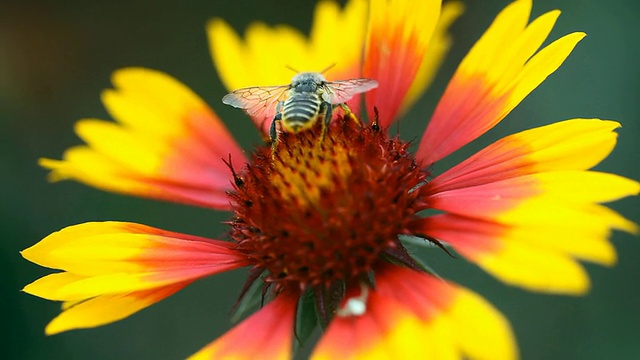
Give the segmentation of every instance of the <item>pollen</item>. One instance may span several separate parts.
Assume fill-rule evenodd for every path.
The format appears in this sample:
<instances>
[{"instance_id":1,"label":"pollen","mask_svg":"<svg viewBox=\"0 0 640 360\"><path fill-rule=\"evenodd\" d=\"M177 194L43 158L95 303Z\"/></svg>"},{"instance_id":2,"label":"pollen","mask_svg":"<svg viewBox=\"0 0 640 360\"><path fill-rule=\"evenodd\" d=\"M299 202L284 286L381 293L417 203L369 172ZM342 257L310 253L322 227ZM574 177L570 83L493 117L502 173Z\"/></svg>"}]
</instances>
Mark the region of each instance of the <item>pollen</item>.
<instances>
[{"instance_id":1,"label":"pollen","mask_svg":"<svg viewBox=\"0 0 640 360\"><path fill-rule=\"evenodd\" d=\"M280 133L273 155L269 146L261 147L254 152L251 162L236 174L235 189L231 194L234 219L230 221L232 238L237 242L238 248L255 262L257 270L263 273L263 280L286 287L329 289L342 282L365 281L375 264L398 252L400 245L398 235L407 232L407 224L416 219L420 204L415 189L424 182L428 174L421 169L407 149L408 144L389 136L376 126L368 126L346 119L334 119L323 138L321 125L296 133Z\"/></svg>"},{"instance_id":2,"label":"pollen","mask_svg":"<svg viewBox=\"0 0 640 360\"><path fill-rule=\"evenodd\" d=\"M290 133L285 133L281 135L284 144L276 148L276 152L273 156L270 183L274 188L279 190L283 201L294 202L307 207L319 203L321 193L329 191L336 186L346 185L346 180L351 174L351 165L348 161L355 156L354 149L348 147L344 140L338 137L330 137L324 140L320 137L309 136L291 137Z\"/></svg>"}]
</instances>

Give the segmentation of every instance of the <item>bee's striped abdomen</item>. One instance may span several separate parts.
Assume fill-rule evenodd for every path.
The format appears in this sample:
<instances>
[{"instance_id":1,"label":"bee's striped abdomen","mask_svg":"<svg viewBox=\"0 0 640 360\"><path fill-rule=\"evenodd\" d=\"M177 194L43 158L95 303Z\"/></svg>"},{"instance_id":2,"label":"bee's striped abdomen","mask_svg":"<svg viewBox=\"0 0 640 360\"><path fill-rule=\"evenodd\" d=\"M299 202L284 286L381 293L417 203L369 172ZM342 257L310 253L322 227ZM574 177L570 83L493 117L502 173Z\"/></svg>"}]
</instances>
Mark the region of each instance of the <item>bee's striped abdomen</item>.
<instances>
[{"instance_id":1,"label":"bee's striped abdomen","mask_svg":"<svg viewBox=\"0 0 640 360\"><path fill-rule=\"evenodd\" d=\"M319 113L321 102L322 102L320 96L314 93L292 93L290 97L285 101L282 110L282 121L284 126L294 131L312 125Z\"/></svg>"}]
</instances>

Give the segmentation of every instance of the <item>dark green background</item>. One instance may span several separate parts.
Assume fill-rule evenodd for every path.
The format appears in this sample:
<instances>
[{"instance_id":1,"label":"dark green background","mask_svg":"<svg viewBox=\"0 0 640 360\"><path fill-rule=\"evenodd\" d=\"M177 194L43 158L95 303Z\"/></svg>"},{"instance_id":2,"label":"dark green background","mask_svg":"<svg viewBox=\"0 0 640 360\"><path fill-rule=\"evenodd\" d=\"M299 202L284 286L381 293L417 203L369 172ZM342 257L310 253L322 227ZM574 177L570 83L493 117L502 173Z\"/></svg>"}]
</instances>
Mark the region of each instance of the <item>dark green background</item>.
<instances>
[{"instance_id":1,"label":"dark green background","mask_svg":"<svg viewBox=\"0 0 640 360\"><path fill-rule=\"evenodd\" d=\"M39 156L59 158L65 148L81 143L72 132L73 122L82 117L107 117L98 96L109 84L110 72L123 66L144 66L165 71L186 83L218 111L245 148L260 141L251 124L235 110L222 106L219 100L225 92L210 61L204 29L205 22L212 16L226 17L239 31L256 18L272 23L287 22L307 31L313 3L298 1L193 1L179 6L178 2L137 0L126 3L73 1L1 1L0 8L0 159L3 168L0 178L0 261L2 281L2 326L0 358L51 359L180 358L191 354L229 328L229 314L245 273L240 271L200 281L176 295L125 320L96 329L75 331L45 338L43 326L59 312L59 305L19 292L23 285L49 272L22 259L17 253L53 231L72 224L97 220L127 220L187 233L218 237L224 233L224 213L108 194L73 182L47 184L44 171L35 164ZM552 35L552 39L579 29L590 35L580 44L562 68L522 103L504 122L481 139L438 165L440 171L486 144L512 132L573 117L601 117L622 121L618 148L597 168L640 180L638 165L640 124L638 95L640 91L638 32L639 5L635 0L536 1L534 15L559 7L564 11ZM617 232L612 239L619 251L619 264L613 268L586 265L593 281L593 290L585 297L551 296L531 293L503 285L461 259L452 259L437 250L425 250L425 259L445 276L479 292L503 311L513 324L524 359L640 359L639 238ZM466 14L454 27L455 45L433 88L399 125L403 134L419 135L456 64L507 1L469 1ZM639 222L638 199L626 199L612 205L628 217Z\"/></svg>"}]
</instances>

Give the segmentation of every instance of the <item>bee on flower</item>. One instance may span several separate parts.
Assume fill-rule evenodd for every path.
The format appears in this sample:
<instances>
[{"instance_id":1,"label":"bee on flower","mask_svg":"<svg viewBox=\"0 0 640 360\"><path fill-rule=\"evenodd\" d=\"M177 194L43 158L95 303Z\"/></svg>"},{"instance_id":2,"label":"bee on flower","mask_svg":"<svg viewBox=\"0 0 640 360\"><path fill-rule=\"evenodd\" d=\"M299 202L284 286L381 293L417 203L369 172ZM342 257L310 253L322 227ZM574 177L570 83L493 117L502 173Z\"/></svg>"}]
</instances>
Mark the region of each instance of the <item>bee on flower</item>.
<instances>
[{"instance_id":1,"label":"bee on flower","mask_svg":"<svg viewBox=\"0 0 640 360\"><path fill-rule=\"evenodd\" d=\"M291 132L297 132L311 128L317 120L322 120L322 137L324 138L335 107L339 105L347 116L354 117L345 103L355 95L377 87L377 81L370 79L353 79L328 82L321 73L311 72L301 72L294 76L290 85L249 87L236 90L224 96L222 102L229 105L246 110L249 115L265 118L265 121L271 120L269 135L271 142L275 146L276 136L276 122L280 122L285 130Z\"/></svg>"},{"instance_id":2,"label":"bee on flower","mask_svg":"<svg viewBox=\"0 0 640 360\"><path fill-rule=\"evenodd\" d=\"M274 158L270 146L258 145L246 155L211 108L189 88L167 74L144 68L126 68L113 73L114 88L104 93L103 102L116 121L80 120L75 129L86 144L68 149L61 160L41 159L52 180L72 179L108 191L229 211L228 234L222 239L210 239L128 222L92 222L66 227L21 252L28 261L59 270L24 287L24 292L63 303L63 310L44 330L49 334L104 325L120 320L169 296L200 278L244 267L251 269L241 292L241 301L258 299L259 308L244 307L243 320L191 356L195 359L292 359L295 341L305 342L315 326L324 332L310 354L313 359L428 358L516 359L519 351L509 322L492 304L471 290L443 279L407 250L405 237L436 244L474 263L504 283L537 292L583 295L590 288L589 278L580 261L608 265L615 263L615 250L608 238L614 229L638 234L638 226L601 203L639 194L640 183L623 177L589 170L609 155L616 143L617 121L596 119L572 119L506 136L441 174L433 172L433 165L491 129L562 64L585 34L570 32L540 49L554 26L560 11L547 12L530 23L531 0L517 0L504 9L463 60L448 85L414 151L408 143L386 131L426 88L449 46L448 26L461 12L460 3L398 0L351 0L342 8L330 0L318 3L309 39L292 28L252 24L242 38L222 19L214 19L207 26L213 60L230 94L224 102L246 109L263 136L269 136L279 151ZM286 84L289 79L284 65L252 47L276 44L292 57L281 60L315 70L335 62L330 74L303 73L273 93L262 88L232 92L259 84ZM349 113L332 113L334 105L348 106ZM326 51L339 37L344 47ZM303 109L296 97L312 99ZM284 132L274 135L276 124L281 122ZM305 91L295 89L298 82L305 84Z\"/></svg>"}]
</instances>

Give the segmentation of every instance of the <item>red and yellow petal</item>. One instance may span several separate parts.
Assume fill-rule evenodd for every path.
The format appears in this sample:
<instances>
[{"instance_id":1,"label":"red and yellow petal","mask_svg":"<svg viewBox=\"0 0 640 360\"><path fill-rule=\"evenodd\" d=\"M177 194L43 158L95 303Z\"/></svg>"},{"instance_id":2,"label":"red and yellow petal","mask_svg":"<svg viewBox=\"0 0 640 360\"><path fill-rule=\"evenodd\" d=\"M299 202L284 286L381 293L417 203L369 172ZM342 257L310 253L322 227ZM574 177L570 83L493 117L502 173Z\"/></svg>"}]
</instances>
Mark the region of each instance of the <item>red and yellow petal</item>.
<instances>
[{"instance_id":1,"label":"red and yellow petal","mask_svg":"<svg viewBox=\"0 0 640 360\"><path fill-rule=\"evenodd\" d=\"M610 210L598 204L638 194L640 185L635 181L611 174L584 171L598 163L609 154L615 145L617 135L612 130L618 127L618 123L610 121L575 119L521 132L507 137L489 146L462 163L434 179L420 190L429 207L458 215L483 219L509 225L559 227L586 223L595 229L618 229L630 232L637 232L637 226Z\"/></svg>"},{"instance_id":2,"label":"red and yellow petal","mask_svg":"<svg viewBox=\"0 0 640 360\"><path fill-rule=\"evenodd\" d=\"M330 67L324 74L328 81L356 78L361 76L361 57L366 29L367 10L368 6L366 0L350 0L342 10L335 1L321 1L316 7L311 31L308 37L298 30L286 25L268 26L262 23L253 23L247 29L243 37L237 34L224 20L216 18L210 21L207 27L210 49L214 64L224 85L230 91L245 87L262 86L288 85L295 73L291 70L320 72ZM272 119L254 119L254 123L267 135Z\"/></svg>"},{"instance_id":3,"label":"red and yellow petal","mask_svg":"<svg viewBox=\"0 0 640 360\"><path fill-rule=\"evenodd\" d=\"M396 118L403 115L419 98L431 84L452 44L452 38L449 29L453 22L463 13L464 9L462 2L452 1L446 1L442 6L441 13L437 24L419 69L415 75L412 83L402 103L398 114Z\"/></svg>"},{"instance_id":4,"label":"red and yellow petal","mask_svg":"<svg viewBox=\"0 0 640 360\"><path fill-rule=\"evenodd\" d=\"M574 119L522 132L507 137L489 146L462 163L434 179L421 190L427 207L447 213L416 221L411 230L451 244L458 252L505 282L538 291L580 294L588 290L589 281L586 273L577 260L584 260L606 265L615 264L616 254L608 239L613 229L636 233L640 230L637 225L599 203L607 202L638 194L640 190L640 183L620 176L585 170L597 164L609 154L615 145L618 123L611 121Z\"/></svg>"},{"instance_id":5,"label":"red and yellow petal","mask_svg":"<svg viewBox=\"0 0 640 360\"><path fill-rule=\"evenodd\" d=\"M586 273L577 260L583 260L611 266L616 260L616 252L608 239L613 228L638 233L638 227L615 212L597 204L573 203L551 195L535 197L529 200L523 200L510 210L499 210L481 201L494 202L501 196L496 194L494 199L482 199L462 197L450 200L458 204L449 213L434 216L421 220L411 227L415 233L424 234L450 244L458 252L490 273L507 283L536 291L575 294L581 294L589 290L589 281ZM466 206L472 210L460 210Z\"/></svg>"},{"instance_id":6,"label":"red and yellow petal","mask_svg":"<svg viewBox=\"0 0 640 360\"><path fill-rule=\"evenodd\" d=\"M120 319L169 295L196 279L248 265L246 257L233 250L234 244L171 232L132 223L103 222L99 223L86 223L66 228L50 235L35 245L21 252L23 257L39 265L64 271L45 276L26 286L23 290L30 294L47 299L73 303L64 312L71 312L55 322L64 325L52 325L56 332L72 328L96 326ZM81 321L86 317L86 322Z\"/></svg>"},{"instance_id":7,"label":"red and yellow petal","mask_svg":"<svg viewBox=\"0 0 640 360\"><path fill-rule=\"evenodd\" d=\"M34 295L52 300L73 301L106 294L123 293L160 287L175 283L190 281L210 275L248 265L248 260L242 255L233 250L233 243L219 241L166 231L138 224L115 222L96 222L71 226L48 236L35 245L23 251L21 256L39 265L65 271L44 277L25 287L25 291Z\"/></svg>"},{"instance_id":8,"label":"red and yellow petal","mask_svg":"<svg viewBox=\"0 0 640 360\"><path fill-rule=\"evenodd\" d=\"M363 76L378 81L379 87L366 93L367 110L371 113L374 106L378 109L380 125L384 127L390 124L398 114L410 88L417 89L423 85L413 85L414 81L424 62L425 54L429 52L430 41L438 23L441 9L441 1L431 0L417 2L405 0L372 0L370 6L370 11L363 67ZM435 45L440 51L442 45ZM427 78L421 78L422 82Z\"/></svg>"},{"instance_id":9,"label":"red and yellow petal","mask_svg":"<svg viewBox=\"0 0 640 360\"><path fill-rule=\"evenodd\" d=\"M481 185L522 175L554 171L586 170L600 163L615 147L617 134L614 130L620 127L619 122L595 119L572 119L520 132L501 139L475 154L463 162L433 179L429 186L429 193L445 192L449 190Z\"/></svg>"},{"instance_id":10,"label":"red and yellow petal","mask_svg":"<svg viewBox=\"0 0 640 360\"><path fill-rule=\"evenodd\" d=\"M63 307L63 312L52 320L45 328L45 334L51 335L70 330L84 328L91 328L111 323L125 318L175 293L191 282L184 282L147 290L98 296L84 301L75 302L67 304Z\"/></svg>"},{"instance_id":11,"label":"red and yellow petal","mask_svg":"<svg viewBox=\"0 0 640 360\"><path fill-rule=\"evenodd\" d=\"M279 294L276 299L216 340L193 355L188 359L231 359L240 360L245 359L249 360L258 359L275 359L286 360L291 359L294 324L299 294L294 293Z\"/></svg>"},{"instance_id":12,"label":"red and yellow petal","mask_svg":"<svg viewBox=\"0 0 640 360\"><path fill-rule=\"evenodd\" d=\"M512 225L541 225L558 226L588 222L592 226L598 225L634 233L638 231L638 227L597 202L616 200L621 198L638 194L640 184L632 180L611 174L580 171L566 171L529 175L477 186L457 189L435 194L427 200L432 208L464 216L479 218Z\"/></svg>"},{"instance_id":13,"label":"red and yellow petal","mask_svg":"<svg viewBox=\"0 0 640 360\"><path fill-rule=\"evenodd\" d=\"M410 359L423 358L456 359L464 358L479 359L512 359L518 357L514 338L507 320L495 309L483 299L470 291L442 281L429 275L393 266L387 266L376 274L376 288L352 291L347 295L346 302L354 300L363 302L361 312L338 315L333 319L312 355L312 359Z\"/></svg>"},{"instance_id":14,"label":"red and yellow petal","mask_svg":"<svg viewBox=\"0 0 640 360\"><path fill-rule=\"evenodd\" d=\"M541 16L527 25L528 18L531 10L531 0L518 0L511 4L501 12L490 27L461 63L445 92L423 136L416 156L427 166L439 160L473 140L497 124L525 97L561 65L585 34L581 33L572 33L557 40L537 52L552 29L560 11L552 11Z\"/></svg>"},{"instance_id":15,"label":"red and yellow petal","mask_svg":"<svg viewBox=\"0 0 640 360\"><path fill-rule=\"evenodd\" d=\"M89 119L80 120L76 125L76 133L88 144L68 149L61 160L41 159L40 164L51 170L50 179L55 180L72 179L108 191L228 210L226 191L230 189L230 170L222 159L232 158L235 163L243 163L246 157L217 116L202 100L184 85L164 73L142 68L129 68L114 72L113 81L116 89L104 91L102 99L107 109L117 122Z\"/></svg>"},{"instance_id":16,"label":"red and yellow petal","mask_svg":"<svg viewBox=\"0 0 640 360\"><path fill-rule=\"evenodd\" d=\"M545 226L510 226L481 219L476 219L450 214L441 214L424 219L414 226L415 231L431 236L451 245L458 253L506 283L535 291L571 294L584 294L590 287L588 275L576 259L586 260L606 265L614 263L616 258L615 250L606 238L609 233L606 229L585 229L574 225L564 228Z\"/></svg>"}]
</instances>

